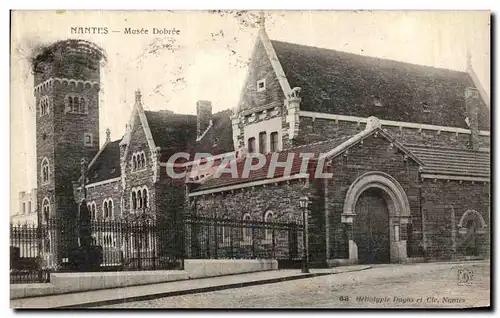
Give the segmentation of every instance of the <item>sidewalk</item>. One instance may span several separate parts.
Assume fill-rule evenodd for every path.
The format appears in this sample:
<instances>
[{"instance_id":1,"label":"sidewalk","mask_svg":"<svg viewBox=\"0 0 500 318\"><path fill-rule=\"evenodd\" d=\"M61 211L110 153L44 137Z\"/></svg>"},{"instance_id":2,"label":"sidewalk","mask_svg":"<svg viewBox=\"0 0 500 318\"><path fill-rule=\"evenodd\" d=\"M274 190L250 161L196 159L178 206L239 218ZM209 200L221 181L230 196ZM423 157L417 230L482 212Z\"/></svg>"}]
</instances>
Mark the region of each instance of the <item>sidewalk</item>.
<instances>
[{"instance_id":1,"label":"sidewalk","mask_svg":"<svg viewBox=\"0 0 500 318\"><path fill-rule=\"evenodd\" d=\"M300 269L286 270L280 270L260 272L196 279L146 285L82 292L67 294L38 297L16 299L10 300L11 308L65 308L94 307L136 301L140 301L173 296L205 292L263 284L327 275L363 270L371 268L371 266L365 265L354 265L325 269L311 269L311 273L307 274L301 274Z\"/></svg>"}]
</instances>

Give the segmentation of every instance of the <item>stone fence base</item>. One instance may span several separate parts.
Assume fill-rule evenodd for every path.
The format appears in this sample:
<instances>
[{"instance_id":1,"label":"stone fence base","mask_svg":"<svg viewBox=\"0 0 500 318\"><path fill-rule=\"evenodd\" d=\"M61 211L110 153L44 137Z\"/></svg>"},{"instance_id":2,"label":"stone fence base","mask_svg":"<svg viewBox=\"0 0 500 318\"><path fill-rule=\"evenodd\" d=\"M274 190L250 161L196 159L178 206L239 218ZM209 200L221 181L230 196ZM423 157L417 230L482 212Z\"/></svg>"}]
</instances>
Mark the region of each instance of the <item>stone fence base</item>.
<instances>
[{"instance_id":1,"label":"stone fence base","mask_svg":"<svg viewBox=\"0 0 500 318\"><path fill-rule=\"evenodd\" d=\"M169 282L183 280L228 275L273 270L278 270L278 264L276 260L230 260L194 259L184 261L184 270L129 271L107 272L84 272L62 273L50 273L50 283L24 284L10 284L10 299L22 298L78 292L103 289Z\"/></svg>"}]
</instances>

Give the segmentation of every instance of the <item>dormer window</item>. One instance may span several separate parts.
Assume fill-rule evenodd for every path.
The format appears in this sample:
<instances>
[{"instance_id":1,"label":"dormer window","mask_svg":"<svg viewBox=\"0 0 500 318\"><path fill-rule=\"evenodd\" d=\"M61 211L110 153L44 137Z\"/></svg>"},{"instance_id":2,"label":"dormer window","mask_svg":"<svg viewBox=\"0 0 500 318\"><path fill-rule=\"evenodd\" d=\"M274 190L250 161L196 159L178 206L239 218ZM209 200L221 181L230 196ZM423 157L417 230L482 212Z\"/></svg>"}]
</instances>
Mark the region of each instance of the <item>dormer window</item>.
<instances>
[{"instance_id":1,"label":"dormer window","mask_svg":"<svg viewBox=\"0 0 500 318\"><path fill-rule=\"evenodd\" d=\"M422 105L422 109L424 113L430 113L430 111L429 104L425 102L423 102Z\"/></svg>"},{"instance_id":2,"label":"dormer window","mask_svg":"<svg viewBox=\"0 0 500 318\"><path fill-rule=\"evenodd\" d=\"M265 91L266 88L266 84L265 79L260 79L262 80L257 81L257 92L260 92Z\"/></svg>"},{"instance_id":3,"label":"dormer window","mask_svg":"<svg viewBox=\"0 0 500 318\"><path fill-rule=\"evenodd\" d=\"M382 107L383 105L379 98L378 97L374 97L373 102L374 105L378 107Z\"/></svg>"},{"instance_id":4,"label":"dormer window","mask_svg":"<svg viewBox=\"0 0 500 318\"><path fill-rule=\"evenodd\" d=\"M93 146L93 137L91 133L85 133L84 136L84 145L87 146Z\"/></svg>"}]
</instances>

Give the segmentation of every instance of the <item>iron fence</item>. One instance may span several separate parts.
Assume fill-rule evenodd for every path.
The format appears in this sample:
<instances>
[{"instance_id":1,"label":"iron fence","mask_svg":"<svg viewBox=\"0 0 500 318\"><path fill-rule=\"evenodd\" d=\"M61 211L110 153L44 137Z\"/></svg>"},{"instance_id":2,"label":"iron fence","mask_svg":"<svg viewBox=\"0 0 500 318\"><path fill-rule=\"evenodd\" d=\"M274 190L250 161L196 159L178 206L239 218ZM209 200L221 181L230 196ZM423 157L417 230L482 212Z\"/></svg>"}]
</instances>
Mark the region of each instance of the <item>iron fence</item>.
<instances>
[{"instance_id":1,"label":"iron fence","mask_svg":"<svg viewBox=\"0 0 500 318\"><path fill-rule=\"evenodd\" d=\"M185 258L204 259L276 259L284 261L300 260L302 225L294 222L267 222L191 216L185 219L184 225L185 245Z\"/></svg>"},{"instance_id":2,"label":"iron fence","mask_svg":"<svg viewBox=\"0 0 500 318\"><path fill-rule=\"evenodd\" d=\"M39 226L20 224L10 224L10 248L11 252L10 277L11 283L48 282L50 272L61 271L110 271L133 270L182 269L182 246L179 246L176 231L171 225L149 220L136 220L132 221L114 220L93 220L84 224L75 220L51 219Z\"/></svg>"},{"instance_id":3,"label":"iron fence","mask_svg":"<svg viewBox=\"0 0 500 318\"><path fill-rule=\"evenodd\" d=\"M146 219L132 220L92 220L85 222L75 220L51 219L39 225L10 224L10 247L11 251L10 278L11 283L49 282L49 272L60 271L102 271L182 269L184 258L231 259L276 259L283 264L296 262L300 260L302 225L293 222L287 223L249 221L189 216L179 221L162 221Z\"/></svg>"},{"instance_id":4,"label":"iron fence","mask_svg":"<svg viewBox=\"0 0 500 318\"><path fill-rule=\"evenodd\" d=\"M40 251L41 233L40 228L32 224L19 224L15 225L11 224L10 227L10 282L13 283L21 282L25 283L48 282L48 271L43 269L41 265Z\"/></svg>"}]
</instances>

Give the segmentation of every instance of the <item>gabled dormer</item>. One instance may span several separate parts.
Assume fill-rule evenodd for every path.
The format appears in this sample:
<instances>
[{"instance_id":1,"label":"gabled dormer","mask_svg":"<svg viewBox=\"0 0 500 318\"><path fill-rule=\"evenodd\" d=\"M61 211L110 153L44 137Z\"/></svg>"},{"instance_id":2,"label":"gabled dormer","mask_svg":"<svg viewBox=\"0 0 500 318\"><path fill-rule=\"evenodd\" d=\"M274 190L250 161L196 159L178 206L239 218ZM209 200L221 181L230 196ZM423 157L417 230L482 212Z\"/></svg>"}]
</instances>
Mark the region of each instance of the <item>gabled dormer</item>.
<instances>
[{"instance_id":1,"label":"gabled dormer","mask_svg":"<svg viewBox=\"0 0 500 318\"><path fill-rule=\"evenodd\" d=\"M262 15L259 33L255 43L246 79L240 97L240 102L232 118L234 149L245 147L250 152L259 152L264 153L278 151L290 146L298 125L298 112L300 101L298 97L299 88L292 90L289 85L272 44L265 30L264 19Z\"/></svg>"}]
</instances>

